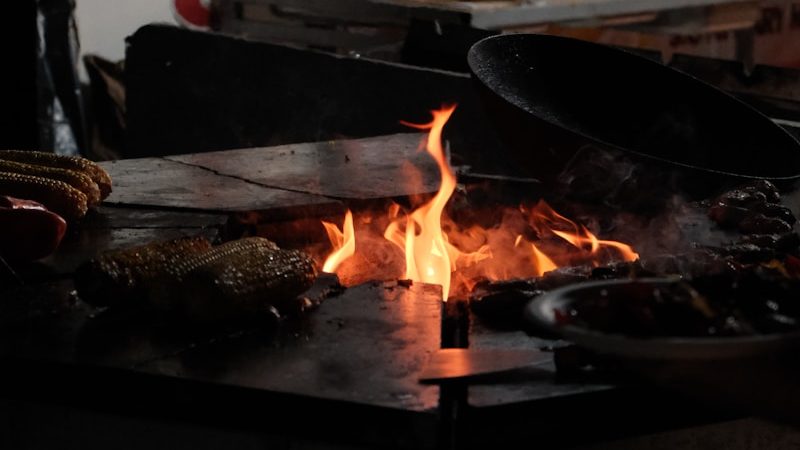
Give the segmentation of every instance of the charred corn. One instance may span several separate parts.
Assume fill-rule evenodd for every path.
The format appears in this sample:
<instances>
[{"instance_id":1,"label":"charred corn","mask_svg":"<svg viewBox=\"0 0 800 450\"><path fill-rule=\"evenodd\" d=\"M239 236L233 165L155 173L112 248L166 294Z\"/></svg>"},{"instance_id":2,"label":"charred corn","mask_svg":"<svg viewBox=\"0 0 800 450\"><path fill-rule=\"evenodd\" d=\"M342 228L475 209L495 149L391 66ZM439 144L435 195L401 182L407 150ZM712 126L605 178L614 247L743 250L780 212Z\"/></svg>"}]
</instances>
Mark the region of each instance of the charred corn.
<instances>
[{"instance_id":1,"label":"charred corn","mask_svg":"<svg viewBox=\"0 0 800 450\"><path fill-rule=\"evenodd\" d=\"M269 251L261 247L245 252L240 252L211 264L202 266L187 275L183 284L182 309L186 316L200 322L214 321L220 319L233 319L255 317L268 313L272 307L282 313L293 312L298 309L294 306L298 296L310 288L316 277L315 267L311 258L303 252L295 250L283 250Z\"/></svg>"},{"instance_id":2,"label":"charred corn","mask_svg":"<svg viewBox=\"0 0 800 450\"><path fill-rule=\"evenodd\" d=\"M203 237L186 237L183 238L120 250L106 252L84 264L76 271L75 278L76 288L81 298L88 303L97 306L110 306L120 304L145 304L146 285L159 277L170 268L180 264L185 260L211 249L211 243Z\"/></svg>"},{"instance_id":3,"label":"charred corn","mask_svg":"<svg viewBox=\"0 0 800 450\"><path fill-rule=\"evenodd\" d=\"M88 206L95 206L101 202L99 187L89 176L82 172L69 169L64 169L37 165L5 160L0 159L0 171L42 177L64 182L84 193L87 198Z\"/></svg>"},{"instance_id":4,"label":"charred corn","mask_svg":"<svg viewBox=\"0 0 800 450\"><path fill-rule=\"evenodd\" d=\"M277 245L267 239L258 237L248 237L219 245L208 251L179 261L175 264L165 268L157 279L149 280L148 291L148 299L160 310L175 310L180 302L177 298L181 295L184 280L189 273L203 266L209 266L219 261L223 261L238 253L248 253L262 249L266 252L276 251L279 249Z\"/></svg>"},{"instance_id":5,"label":"charred corn","mask_svg":"<svg viewBox=\"0 0 800 450\"><path fill-rule=\"evenodd\" d=\"M315 264L308 255L299 251L282 250L265 238L252 237L226 243L175 265L166 276L155 282L150 297L158 308L177 311L192 319L199 321L209 321L243 317L252 314L267 312L270 307L280 308L310 287L316 276Z\"/></svg>"},{"instance_id":6,"label":"charred corn","mask_svg":"<svg viewBox=\"0 0 800 450\"><path fill-rule=\"evenodd\" d=\"M100 191L102 200L110 194L112 182L110 177L104 169L95 163L83 157L58 155L51 153L30 151L12 150L0 150L0 159L4 160L24 163L42 166L66 169L82 172L89 176L97 185Z\"/></svg>"},{"instance_id":7,"label":"charred corn","mask_svg":"<svg viewBox=\"0 0 800 450\"><path fill-rule=\"evenodd\" d=\"M259 250L266 251L276 251L280 248L274 243L267 239L259 237L249 237L232 241L216 246L212 250L181 261L171 267L167 268L168 273L167 276L180 280L189 273L203 266L208 266L240 253L246 253Z\"/></svg>"},{"instance_id":8,"label":"charred corn","mask_svg":"<svg viewBox=\"0 0 800 450\"><path fill-rule=\"evenodd\" d=\"M0 172L0 194L25 199L33 200L41 203L50 210L60 215L69 222L82 218L87 213L87 198L84 193L64 182L43 177L7 172Z\"/></svg>"}]
</instances>

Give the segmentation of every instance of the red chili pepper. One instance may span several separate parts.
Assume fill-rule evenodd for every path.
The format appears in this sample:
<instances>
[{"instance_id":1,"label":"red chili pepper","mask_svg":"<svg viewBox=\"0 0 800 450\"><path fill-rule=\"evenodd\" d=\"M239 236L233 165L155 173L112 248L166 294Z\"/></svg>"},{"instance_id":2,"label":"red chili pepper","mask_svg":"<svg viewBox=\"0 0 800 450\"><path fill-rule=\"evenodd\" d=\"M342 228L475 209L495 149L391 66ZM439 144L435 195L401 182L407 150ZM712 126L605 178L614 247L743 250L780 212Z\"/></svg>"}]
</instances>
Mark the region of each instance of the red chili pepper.
<instances>
[{"instance_id":1,"label":"red chili pepper","mask_svg":"<svg viewBox=\"0 0 800 450\"><path fill-rule=\"evenodd\" d=\"M18 199L6 196L0 196L0 255L9 260L16 261L31 261L40 259L53 253L58 247L66 231L67 225L65 220L58 215L48 210L42 205L34 201Z\"/></svg>"}]
</instances>

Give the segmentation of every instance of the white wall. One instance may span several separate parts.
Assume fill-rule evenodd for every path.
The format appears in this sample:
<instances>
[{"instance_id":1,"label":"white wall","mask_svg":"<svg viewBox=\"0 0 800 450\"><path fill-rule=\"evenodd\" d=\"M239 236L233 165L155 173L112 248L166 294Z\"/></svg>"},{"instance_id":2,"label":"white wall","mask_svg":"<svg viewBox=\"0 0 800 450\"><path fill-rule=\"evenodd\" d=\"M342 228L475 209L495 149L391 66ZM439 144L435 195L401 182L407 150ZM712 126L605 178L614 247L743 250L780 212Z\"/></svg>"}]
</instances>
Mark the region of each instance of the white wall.
<instances>
[{"instance_id":1,"label":"white wall","mask_svg":"<svg viewBox=\"0 0 800 450\"><path fill-rule=\"evenodd\" d=\"M76 0L76 16L80 38L82 54L88 53L97 54L109 60L116 61L124 58L125 50L125 38L144 24L156 22L162 22L175 23L172 15L171 0Z\"/></svg>"}]
</instances>

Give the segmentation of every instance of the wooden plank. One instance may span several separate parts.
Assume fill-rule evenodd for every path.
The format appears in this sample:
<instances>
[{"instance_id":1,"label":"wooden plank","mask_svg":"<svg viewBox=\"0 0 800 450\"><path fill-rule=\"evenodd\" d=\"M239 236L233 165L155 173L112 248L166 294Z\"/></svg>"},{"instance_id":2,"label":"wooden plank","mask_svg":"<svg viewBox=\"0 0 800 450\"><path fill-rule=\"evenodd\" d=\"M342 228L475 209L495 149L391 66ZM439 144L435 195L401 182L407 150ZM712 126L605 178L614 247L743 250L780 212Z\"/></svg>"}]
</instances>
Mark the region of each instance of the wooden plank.
<instances>
[{"instance_id":1,"label":"wooden plank","mask_svg":"<svg viewBox=\"0 0 800 450\"><path fill-rule=\"evenodd\" d=\"M329 204L334 200L310 194L267 187L240 179L216 174L209 170L160 158L144 158L101 163L114 180L114 190L105 203L121 205L178 208L193 210L231 212L259 211L297 206ZM250 165L252 161L239 161L239 164Z\"/></svg>"},{"instance_id":2,"label":"wooden plank","mask_svg":"<svg viewBox=\"0 0 800 450\"><path fill-rule=\"evenodd\" d=\"M435 192L439 185L439 171L434 161L420 147L424 134L408 133L353 140L343 140L204 153L164 157L168 161L203 167L216 173L282 189L340 199L364 200L388 198L415 194ZM249 199L248 205L263 205L263 200ZM415 183L418 172L419 183Z\"/></svg>"}]
</instances>

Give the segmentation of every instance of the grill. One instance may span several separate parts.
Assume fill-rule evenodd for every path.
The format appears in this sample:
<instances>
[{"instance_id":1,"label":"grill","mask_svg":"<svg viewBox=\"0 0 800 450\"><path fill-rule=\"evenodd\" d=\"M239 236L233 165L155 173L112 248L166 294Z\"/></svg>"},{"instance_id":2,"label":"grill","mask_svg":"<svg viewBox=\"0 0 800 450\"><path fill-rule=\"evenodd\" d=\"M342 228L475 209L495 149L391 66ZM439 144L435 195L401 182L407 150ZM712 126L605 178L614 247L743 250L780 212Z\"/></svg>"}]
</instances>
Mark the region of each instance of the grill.
<instances>
[{"instance_id":1,"label":"grill","mask_svg":"<svg viewBox=\"0 0 800 450\"><path fill-rule=\"evenodd\" d=\"M490 184L495 194L514 202L521 195L537 197L538 184L523 178L503 176L503 161L484 149L498 146L465 75L341 57L158 27L142 29L133 38L129 55L131 154L141 157L104 164L116 184L113 196L68 239L56 255L15 273L0 271L6 281L0 304L0 381L12 411L24 418L25 402L71 406L89 417L95 412L225 431L248 438L242 442L301 442L311 448L485 448L536 445L544 448L563 447L715 423L739 417L728 412L643 385L613 372L583 370L591 358L563 341L531 336L518 329L496 329L471 313L463 301L443 303L439 287L407 282L368 282L329 296L319 308L304 318L287 320L275 327L184 330L155 318L129 312L95 310L75 297L70 277L78 265L100 251L198 233L211 239L227 239L253 233L270 236L282 246L300 248L323 237L308 231L322 219L341 218L346 207L368 209L388 200L435 192L438 186L436 166L417 150L422 134L403 132L396 119L413 119L439 101L460 98L459 115L454 117L448 136L456 165L472 166L461 178L467 185ZM515 375L469 383L419 384L418 377L433 352L440 348L544 348L553 355L552 361ZM285 92L285 116L254 114L250 118L226 114L226 102L244 104L243 116L260 108L242 81L216 77L216 66L199 75L197 62L206 59L202 51L230 59L214 66L240 65L242 79ZM409 159L422 168L422 192L409 192L398 180L403 169L398 162ZM756 96L790 128L799 110L788 102L758 97L749 86L747 96ZM322 296L336 284L329 276L320 277L310 295ZM228 92L228 98L205 102L205 107L191 107L204 92ZM301 68L322 64L331 69L324 84L318 74ZM182 149L203 153L153 157L155 153ZM316 143L269 145L275 141L299 142L314 132ZM386 85L399 86L390 98L374 95ZM339 133L370 138L342 139Z\"/></svg>"}]
</instances>

